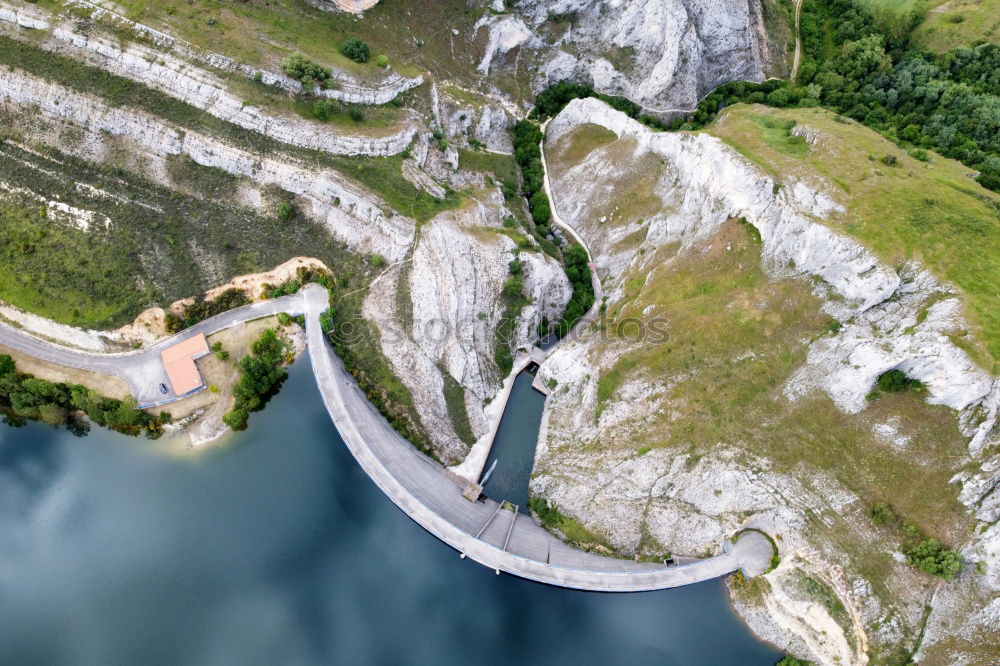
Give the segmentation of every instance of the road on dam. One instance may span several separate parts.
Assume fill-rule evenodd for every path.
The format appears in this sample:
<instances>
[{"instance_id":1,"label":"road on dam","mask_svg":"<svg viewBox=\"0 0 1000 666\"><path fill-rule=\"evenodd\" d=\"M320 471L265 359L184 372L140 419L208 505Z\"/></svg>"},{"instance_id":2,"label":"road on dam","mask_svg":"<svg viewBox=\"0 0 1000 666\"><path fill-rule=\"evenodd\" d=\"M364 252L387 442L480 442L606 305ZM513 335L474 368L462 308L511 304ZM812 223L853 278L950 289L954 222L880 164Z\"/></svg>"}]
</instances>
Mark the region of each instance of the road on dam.
<instances>
[{"instance_id":1,"label":"road on dam","mask_svg":"<svg viewBox=\"0 0 1000 666\"><path fill-rule=\"evenodd\" d=\"M585 552L567 545L532 520L489 499L471 502L462 497L462 488L446 475L443 467L421 453L393 429L368 400L334 353L323 332L318 318L328 307L328 291L317 285L309 285L294 295L247 305L206 320L182 332L139 351L116 354L101 354L70 349L35 337L5 323L0 323L0 342L36 357L66 366L115 375L125 380L141 402L158 395L157 385L162 368L159 352L165 347L199 333L209 334L246 321L278 313L305 314L309 354L317 384L334 424L351 453L376 485L414 521L465 556L490 568L548 584L583 590L617 592L656 590L706 581L741 569L748 578L763 573L769 565L773 549L767 538L756 532L746 532L733 544L725 542L722 555L681 565L643 563Z\"/></svg>"}]
</instances>

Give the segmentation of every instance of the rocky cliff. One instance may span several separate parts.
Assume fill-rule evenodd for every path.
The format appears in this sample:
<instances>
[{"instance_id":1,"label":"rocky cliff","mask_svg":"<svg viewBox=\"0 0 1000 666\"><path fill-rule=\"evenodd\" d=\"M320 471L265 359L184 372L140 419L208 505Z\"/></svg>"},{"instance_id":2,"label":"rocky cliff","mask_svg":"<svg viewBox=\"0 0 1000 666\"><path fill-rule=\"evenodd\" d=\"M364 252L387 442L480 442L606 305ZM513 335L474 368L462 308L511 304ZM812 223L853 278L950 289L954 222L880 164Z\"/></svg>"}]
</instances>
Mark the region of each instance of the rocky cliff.
<instances>
[{"instance_id":1,"label":"rocky cliff","mask_svg":"<svg viewBox=\"0 0 1000 666\"><path fill-rule=\"evenodd\" d=\"M508 13L485 14L476 26L489 34L479 69L483 74L506 65L508 55L524 49L538 50L539 70L533 83L536 91L563 79L586 81L600 91L625 96L654 112L693 108L699 99L721 83L734 80L758 80L784 72L783 52L770 44L777 33L787 37L788 28L778 20L770 25L764 15L768 0L726 0L720 3L695 0L525 0L507 3Z\"/></svg>"},{"instance_id":2,"label":"rocky cliff","mask_svg":"<svg viewBox=\"0 0 1000 666\"><path fill-rule=\"evenodd\" d=\"M571 288L558 262L539 251L521 251L503 231L502 220L509 215L498 190L481 193L458 210L443 213L422 226L410 257L374 285L365 305L364 315L378 324L383 352L414 397L415 405L441 457L455 463L465 457L469 445L489 430L483 407L495 396L503 379L493 359L498 343L516 349L533 345L541 319L557 320L569 299ZM505 313L500 295L509 274L508 264L516 259L524 264L524 292L531 304L517 312ZM506 315L516 318L511 340L498 340L499 321ZM464 434L465 442L456 431L456 408L461 431L461 411L467 413L470 431ZM449 399L460 403L449 406L448 380L463 388Z\"/></svg>"},{"instance_id":3,"label":"rocky cliff","mask_svg":"<svg viewBox=\"0 0 1000 666\"><path fill-rule=\"evenodd\" d=\"M861 458L882 450L872 470L897 464L890 460L924 459L911 473L935 475L941 496L966 522L990 513L989 491L997 484L996 463L976 459L996 438L998 384L944 333L966 328L957 292L914 263L890 268L862 245L822 223L838 209L829 195L801 183L778 184L721 141L705 134L655 133L595 100L577 100L550 123L546 143L555 204L563 218L587 239L609 300L602 331L561 348L542 366L541 377L559 382L547 405L530 489L628 555L702 555L715 551L721 539L747 527L760 527L777 538L783 562L762 587L735 590L739 607L757 631L800 655L825 663L864 663L870 655L914 645L924 603L935 585L888 555L898 548L865 519L867 508L892 482L872 490L845 473L846 461L828 467L821 447L857 447ZM947 609L964 609L970 638L991 630L996 581L969 571L961 585L947 584ZM925 403L867 404L877 376L895 367L926 385ZM971 561L982 559L995 572L997 540L990 527L971 538L964 528L950 534ZM923 447L939 447L950 441L951 469L977 468L962 498ZM863 564L881 552L884 579L869 577ZM651 345L651 323L659 321L668 333ZM635 322L644 323L642 340L628 333ZM824 330L824 316L847 323ZM823 428L840 431L821 445ZM934 421L951 425L930 433ZM926 403L948 406L942 413Z\"/></svg>"}]
</instances>

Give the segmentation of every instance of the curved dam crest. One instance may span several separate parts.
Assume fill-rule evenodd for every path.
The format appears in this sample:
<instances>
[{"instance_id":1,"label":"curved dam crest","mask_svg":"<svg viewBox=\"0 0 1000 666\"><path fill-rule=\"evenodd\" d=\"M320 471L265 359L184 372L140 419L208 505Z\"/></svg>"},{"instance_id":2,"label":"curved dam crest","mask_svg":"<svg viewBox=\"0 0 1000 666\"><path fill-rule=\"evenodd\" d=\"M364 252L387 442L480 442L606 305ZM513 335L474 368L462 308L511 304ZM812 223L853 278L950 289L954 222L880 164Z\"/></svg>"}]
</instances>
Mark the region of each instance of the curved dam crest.
<instances>
[{"instance_id":1,"label":"curved dam crest","mask_svg":"<svg viewBox=\"0 0 1000 666\"><path fill-rule=\"evenodd\" d=\"M205 321L144 350L121 354L96 354L67 348L36 337L0 322L0 342L40 358L66 366L122 376L140 400L158 371L160 348L200 333L208 334L245 321L285 311L305 314L308 349L317 385L326 408L348 449L369 477L403 511L426 530L467 557L487 567L543 583L582 590L614 592L647 591L681 586L716 578L740 569L748 578L763 573L769 565L773 547L762 534L746 533L734 544L724 543L722 555L688 564L668 566L602 556L578 550L566 544L525 515L505 509L493 500L469 502L442 466L421 453L392 428L361 391L325 339L318 317L328 308L328 292L318 285L308 285L295 295L244 306Z\"/></svg>"}]
</instances>

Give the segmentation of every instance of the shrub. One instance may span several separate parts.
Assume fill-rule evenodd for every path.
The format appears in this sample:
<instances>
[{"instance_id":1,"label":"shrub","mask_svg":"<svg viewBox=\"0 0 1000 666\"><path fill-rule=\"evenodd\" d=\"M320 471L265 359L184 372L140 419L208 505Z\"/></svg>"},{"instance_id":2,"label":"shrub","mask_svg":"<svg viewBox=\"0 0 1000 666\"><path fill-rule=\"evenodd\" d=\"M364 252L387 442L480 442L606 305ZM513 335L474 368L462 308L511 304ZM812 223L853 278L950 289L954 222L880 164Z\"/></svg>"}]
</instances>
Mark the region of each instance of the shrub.
<instances>
[{"instance_id":1,"label":"shrub","mask_svg":"<svg viewBox=\"0 0 1000 666\"><path fill-rule=\"evenodd\" d=\"M894 369L886 372L879 376L877 383L878 390L889 393L900 392L908 390L919 390L923 386L920 381L910 378L902 370Z\"/></svg>"},{"instance_id":2,"label":"shrub","mask_svg":"<svg viewBox=\"0 0 1000 666\"><path fill-rule=\"evenodd\" d=\"M339 49L341 54L358 63L366 63L370 57L370 50L368 44L364 41L358 38L350 38L342 43Z\"/></svg>"},{"instance_id":3,"label":"shrub","mask_svg":"<svg viewBox=\"0 0 1000 666\"><path fill-rule=\"evenodd\" d=\"M244 409L240 407L237 407L223 415L223 423L231 429L235 431L241 431L246 429L248 424L248 412Z\"/></svg>"},{"instance_id":4,"label":"shrub","mask_svg":"<svg viewBox=\"0 0 1000 666\"><path fill-rule=\"evenodd\" d=\"M376 64L378 67L385 68L389 66L389 60L388 56L384 54L379 54L376 59Z\"/></svg>"},{"instance_id":5,"label":"shrub","mask_svg":"<svg viewBox=\"0 0 1000 666\"><path fill-rule=\"evenodd\" d=\"M175 333L185 329L203 320L226 311L248 304L250 300L242 289L232 288L225 291L212 301L204 301L201 297L193 303L185 306L180 314L168 312L165 318L165 324L168 332Z\"/></svg>"},{"instance_id":6,"label":"shrub","mask_svg":"<svg viewBox=\"0 0 1000 666\"><path fill-rule=\"evenodd\" d=\"M894 155L886 155L881 158L882 163L889 166L895 166L898 162L898 158Z\"/></svg>"},{"instance_id":7,"label":"shrub","mask_svg":"<svg viewBox=\"0 0 1000 666\"><path fill-rule=\"evenodd\" d=\"M315 82L321 83L329 79L331 75L331 70L322 66L307 58L302 53L293 53L284 59L281 64L282 69L286 75L297 80L308 86Z\"/></svg>"},{"instance_id":8,"label":"shrub","mask_svg":"<svg viewBox=\"0 0 1000 666\"><path fill-rule=\"evenodd\" d=\"M387 264L385 257L378 253L372 254L371 262L372 266L377 269L385 266Z\"/></svg>"},{"instance_id":9,"label":"shrub","mask_svg":"<svg viewBox=\"0 0 1000 666\"><path fill-rule=\"evenodd\" d=\"M361 123L365 121L366 117L365 111L363 107L356 105L352 105L349 109L348 113L350 118L355 122Z\"/></svg>"},{"instance_id":10,"label":"shrub","mask_svg":"<svg viewBox=\"0 0 1000 666\"><path fill-rule=\"evenodd\" d=\"M926 539L906 549L904 553L907 559L907 563L918 568L926 573L948 579L952 579L960 572L962 564L962 557L958 552L945 548L935 539Z\"/></svg>"},{"instance_id":11,"label":"shrub","mask_svg":"<svg viewBox=\"0 0 1000 666\"><path fill-rule=\"evenodd\" d=\"M873 522L878 525L887 525L896 523L897 518L890 505L884 502L877 502L870 508L870 516Z\"/></svg>"},{"instance_id":12,"label":"shrub","mask_svg":"<svg viewBox=\"0 0 1000 666\"><path fill-rule=\"evenodd\" d=\"M295 215L295 209L291 203L287 202L281 202L278 209L278 216L281 221L287 222L292 220Z\"/></svg>"},{"instance_id":13,"label":"shrub","mask_svg":"<svg viewBox=\"0 0 1000 666\"><path fill-rule=\"evenodd\" d=\"M910 155L911 157L920 161L927 162L929 158L928 151L919 148L910 151Z\"/></svg>"}]
</instances>

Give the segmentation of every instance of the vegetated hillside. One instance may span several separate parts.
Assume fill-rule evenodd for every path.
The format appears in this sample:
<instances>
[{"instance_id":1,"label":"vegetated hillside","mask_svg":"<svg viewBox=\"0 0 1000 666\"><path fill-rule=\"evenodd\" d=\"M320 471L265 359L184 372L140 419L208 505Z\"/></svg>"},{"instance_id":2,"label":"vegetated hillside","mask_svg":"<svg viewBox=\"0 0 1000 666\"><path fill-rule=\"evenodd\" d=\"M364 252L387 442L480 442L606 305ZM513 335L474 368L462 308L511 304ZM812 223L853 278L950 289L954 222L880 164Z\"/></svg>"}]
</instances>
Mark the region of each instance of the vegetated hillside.
<instances>
[{"instance_id":1,"label":"vegetated hillside","mask_svg":"<svg viewBox=\"0 0 1000 666\"><path fill-rule=\"evenodd\" d=\"M926 3L927 9L923 20L916 29L914 36L916 43L921 46L936 51L945 52L959 45L971 46L981 42L1000 43L1000 3L996 0L934 0Z\"/></svg>"},{"instance_id":2,"label":"vegetated hillside","mask_svg":"<svg viewBox=\"0 0 1000 666\"><path fill-rule=\"evenodd\" d=\"M974 297L949 293L957 253L988 251L990 240L965 229L996 225L995 197L964 176L963 166L947 160L882 162L894 146L870 130L820 110L782 111L750 106L731 108L707 131L724 137L733 149L705 134L657 133L591 99L574 101L550 124L547 151L555 206L589 242L609 300L600 333L558 351L541 369L543 380L556 377L530 490L620 553L645 557L705 555L741 528L760 527L775 537L782 560L777 569L756 583L733 582L737 607L756 630L801 657L828 663L899 663L917 648L926 625L923 648L956 659L953 622L963 625L960 651L977 664L995 659L988 622L973 619L999 588L989 512L979 508L982 492L999 482L972 458L994 441L996 382L962 351L987 332L963 323L962 297L973 315ZM943 583L950 601L924 609L939 580L959 571L952 548L962 550L967 563L956 580ZM956 474L980 484L963 486L951 482ZM978 297L995 298L983 280ZM938 212L925 199L945 202Z\"/></svg>"},{"instance_id":3,"label":"vegetated hillside","mask_svg":"<svg viewBox=\"0 0 1000 666\"><path fill-rule=\"evenodd\" d=\"M954 332L954 341L967 351L989 372L1000 374L1000 256L1000 196L977 185L964 165L931 152L919 159L860 124L820 109L778 110L765 107L741 105L727 109L707 131L725 141L784 186L802 182L822 191L846 209L825 221L831 228L858 238L890 266L913 260L919 261L943 281L961 289L971 330Z\"/></svg>"}]
</instances>

